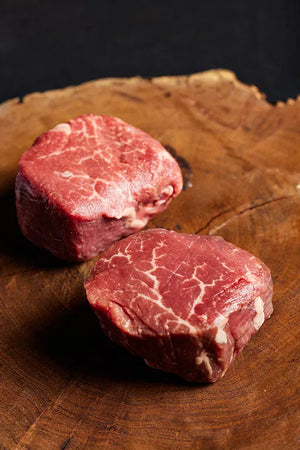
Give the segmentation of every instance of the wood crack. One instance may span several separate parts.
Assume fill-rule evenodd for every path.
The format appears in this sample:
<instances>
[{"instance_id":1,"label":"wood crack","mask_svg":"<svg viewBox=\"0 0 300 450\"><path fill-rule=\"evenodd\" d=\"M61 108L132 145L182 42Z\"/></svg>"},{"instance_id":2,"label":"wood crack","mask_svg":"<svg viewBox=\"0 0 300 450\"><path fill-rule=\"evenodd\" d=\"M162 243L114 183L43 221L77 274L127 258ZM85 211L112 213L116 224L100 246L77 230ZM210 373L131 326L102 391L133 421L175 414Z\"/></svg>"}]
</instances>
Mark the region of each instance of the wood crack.
<instances>
[{"instance_id":1,"label":"wood crack","mask_svg":"<svg viewBox=\"0 0 300 450\"><path fill-rule=\"evenodd\" d=\"M68 446L72 438L72 436L70 436L61 446L61 450L65 450Z\"/></svg>"},{"instance_id":2,"label":"wood crack","mask_svg":"<svg viewBox=\"0 0 300 450\"><path fill-rule=\"evenodd\" d=\"M228 212L233 210L233 208L229 208L211 217L205 225L197 230L195 234L199 234L203 231L209 229L208 234L212 233L222 228L229 222L236 217L240 216L248 212L265 206L273 203L288 199L295 196L295 194L290 194L292 195L287 195L267 200L263 202L257 203L253 205L248 206L242 209L236 209L233 215L229 217L223 222L222 222L211 229L209 227L215 220L224 215Z\"/></svg>"},{"instance_id":3,"label":"wood crack","mask_svg":"<svg viewBox=\"0 0 300 450\"><path fill-rule=\"evenodd\" d=\"M113 91L118 95L123 97L132 101L139 102L143 102L145 101L141 98L137 96L129 94L125 92L117 90Z\"/></svg>"},{"instance_id":4,"label":"wood crack","mask_svg":"<svg viewBox=\"0 0 300 450\"><path fill-rule=\"evenodd\" d=\"M213 222L218 218L230 211L232 211L233 208L229 208L211 217L205 225L197 230L195 233L196 234L198 234L207 229L210 225Z\"/></svg>"}]
</instances>

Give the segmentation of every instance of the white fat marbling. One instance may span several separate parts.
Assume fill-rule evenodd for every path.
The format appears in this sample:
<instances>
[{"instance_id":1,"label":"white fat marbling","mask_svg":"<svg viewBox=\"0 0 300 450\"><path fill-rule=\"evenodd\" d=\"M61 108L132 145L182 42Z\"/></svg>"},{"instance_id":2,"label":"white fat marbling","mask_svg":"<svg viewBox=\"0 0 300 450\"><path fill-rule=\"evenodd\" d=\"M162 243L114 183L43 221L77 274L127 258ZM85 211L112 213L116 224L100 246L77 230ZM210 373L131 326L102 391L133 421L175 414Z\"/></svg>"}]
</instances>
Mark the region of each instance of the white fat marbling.
<instances>
[{"instance_id":1,"label":"white fat marbling","mask_svg":"<svg viewBox=\"0 0 300 450\"><path fill-rule=\"evenodd\" d=\"M263 323L265 318L264 313L264 304L262 299L260 298L262 297L257 297L254 302L254 306L256 311L256 316L255 316L253 321L254 325L254 327L257 331L260 328Z\"/></svg>"},{"instance_id":2,"label":"white fat marbling","mask_svg":"<svg viewBox=\"0 0 300 450\"><path fill-rule=\"evenodd\" d=\"M68 171L63 171L65 172L61 172L60 175L64 178L68 178L74 175L72 172Z\"/></svg>"},{"instance_id":3,"label":"white fat marbling","mask_svg":"<svg viewBox=\"0 0 300 450\"><path fill-rule=\"evenodd\" d=\"M215 342L218 344L223 344L227 343L227 336L226 332L222 329L218 329L218 330L215 337Z\"/></svg>"},{"instance_id":4,"label":"white fat marbling","mask_svg":"<svg viewBox=\"0 0 300 450\"><path fill-rule=\"evenodd\" d=\"M201 365L203 362L205 366L210 376L211 376L213 371L212 370L211 363L210 365L210 360L205 350L202 350L201 354L195 358L195 361L197 365Z\"/></svg>"},{"instance_id":5,"label":"white fat marbling","mask_svg":"<svg viewBox=\"0 0 300 450\"><path fill-rule=\"evenodd\" d=\"M71 128L69 124L65 123L60 123L62 124L59 124L50 130L50 131L55 132L62 132L68 135L71 134Z\"/></svg>"}]
</instances>

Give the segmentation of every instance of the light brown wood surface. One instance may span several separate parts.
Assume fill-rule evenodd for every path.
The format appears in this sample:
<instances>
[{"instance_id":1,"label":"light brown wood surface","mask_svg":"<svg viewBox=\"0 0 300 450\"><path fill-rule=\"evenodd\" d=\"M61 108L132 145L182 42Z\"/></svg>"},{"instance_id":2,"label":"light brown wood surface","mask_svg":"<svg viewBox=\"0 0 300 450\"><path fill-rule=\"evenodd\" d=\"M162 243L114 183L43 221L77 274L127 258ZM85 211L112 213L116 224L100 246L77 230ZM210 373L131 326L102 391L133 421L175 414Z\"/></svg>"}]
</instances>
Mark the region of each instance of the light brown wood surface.
<instances>
[{"instance_id":1,"label":"light brown wood surface","mask_svg":"<svg viewBox=\"0 0 300 450\"><path fill-rule=\"evenodd\" d=\"M290 100L275 106L268 104L256 88L241 84L231 72L218 70L189 76L98 80L74 87L26 96L21 104L17 98L0 105L0 237L1 243L0 270L1 332L0 447L8 449L186 449L295 449L299 443L299 377L300 221L300 101ZM83 288L83 279L88 275L94 261L76 265L59 261L28 243L21 235L16 220L13 189L18 159L38 135L57 124L84 113L115 115L146 131L179 156L192 185L175 200L166 211L148 224L179 230L183 232L217 234L260 257L271 269L274 282L274 313L248 345L222 380L210 386L190 385L173 376L152 369L105 338L87 303Z\"/></svg>"}]
</instances>

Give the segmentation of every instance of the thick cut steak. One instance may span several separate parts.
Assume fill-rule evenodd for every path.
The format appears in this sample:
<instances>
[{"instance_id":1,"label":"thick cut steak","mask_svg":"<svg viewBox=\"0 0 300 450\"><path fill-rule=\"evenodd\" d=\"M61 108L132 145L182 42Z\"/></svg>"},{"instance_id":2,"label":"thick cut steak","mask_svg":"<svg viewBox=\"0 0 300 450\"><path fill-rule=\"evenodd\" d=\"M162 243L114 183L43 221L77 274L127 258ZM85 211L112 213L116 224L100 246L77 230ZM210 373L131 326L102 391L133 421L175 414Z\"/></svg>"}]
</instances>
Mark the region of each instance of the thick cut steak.
<instances>
[{"instance_id":1,"label":"thick cut steak","mask_svg":"<svg viewBox=\"0 0 300 450\"><path fill-rule=\"evenodd\" d=\"M160 229L153 229L140 232L117 243L101 255L85 285L88 300L96 314L105 333L114 341L122 345L135 354L143 357L150 366L177 374L191 382L213 382L222 377L235 358L272 312L272 282L269 269L256 257L216 236L188 235Z\"/></svg>"},{"instance_id":2,"label":"thick cut steak","mask_svg":"<svg viewBox=\"0 0 300 450\"><path fill-rule=\"evenodd\" d=\"M182 188L182 177L180 169L174 158L151 136L117 118L102 116L86 115L59 125L39 137L31 148L21 157L16 182L16 202L19 224L24 235L37 246L47 249L59 258L76 261L89 259L108 247L111 243L144 227L151 218L165 209L172 199L178 195Z\"/></svg>"}]
</instances>

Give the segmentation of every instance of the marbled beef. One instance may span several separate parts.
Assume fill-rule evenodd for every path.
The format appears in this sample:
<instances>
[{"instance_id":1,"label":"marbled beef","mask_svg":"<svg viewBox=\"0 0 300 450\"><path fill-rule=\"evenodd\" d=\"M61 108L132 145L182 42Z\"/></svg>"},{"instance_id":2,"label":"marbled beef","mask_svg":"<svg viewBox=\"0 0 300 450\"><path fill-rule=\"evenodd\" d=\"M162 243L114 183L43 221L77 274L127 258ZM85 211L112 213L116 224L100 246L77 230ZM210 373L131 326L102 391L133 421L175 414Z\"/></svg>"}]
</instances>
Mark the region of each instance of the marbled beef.
<instances>
[{"instance_id":1,"label":"marbled beef","mask_svg":"<svg viewBox=\"0 0 300 450\"><path fill-rule=\"evenodd\" d=\"M191 382L213 382L222 377L235 358L272 312L272 282L269 269L256 257L226 241L222 237L182 234L162 229L152 229L137 233L115 244L101 255L85 285L87 297L100 322L104 332L114 341L122 345L133 353L142 357L152 367L177 374Z\"/></svg>"},{"instance_id":2,"label":"marbled beef","mask_svg":"<svg viewBox=\"0 0 300 450\"><path fill-rule=\"evenodd\" d=\"M152 217L165 209L172 199L178 195L182 188L182 177L180 169L174 158L152 137L117 118L102 116L86 115L59 125L40 136L20 160L16 183L16 204L19 223L23 234L37 246L47 249L59 258L75 261L82 261L93 257L100 251L106 249L111 243L144 227Z\"/></svg>"}]
</instances>

